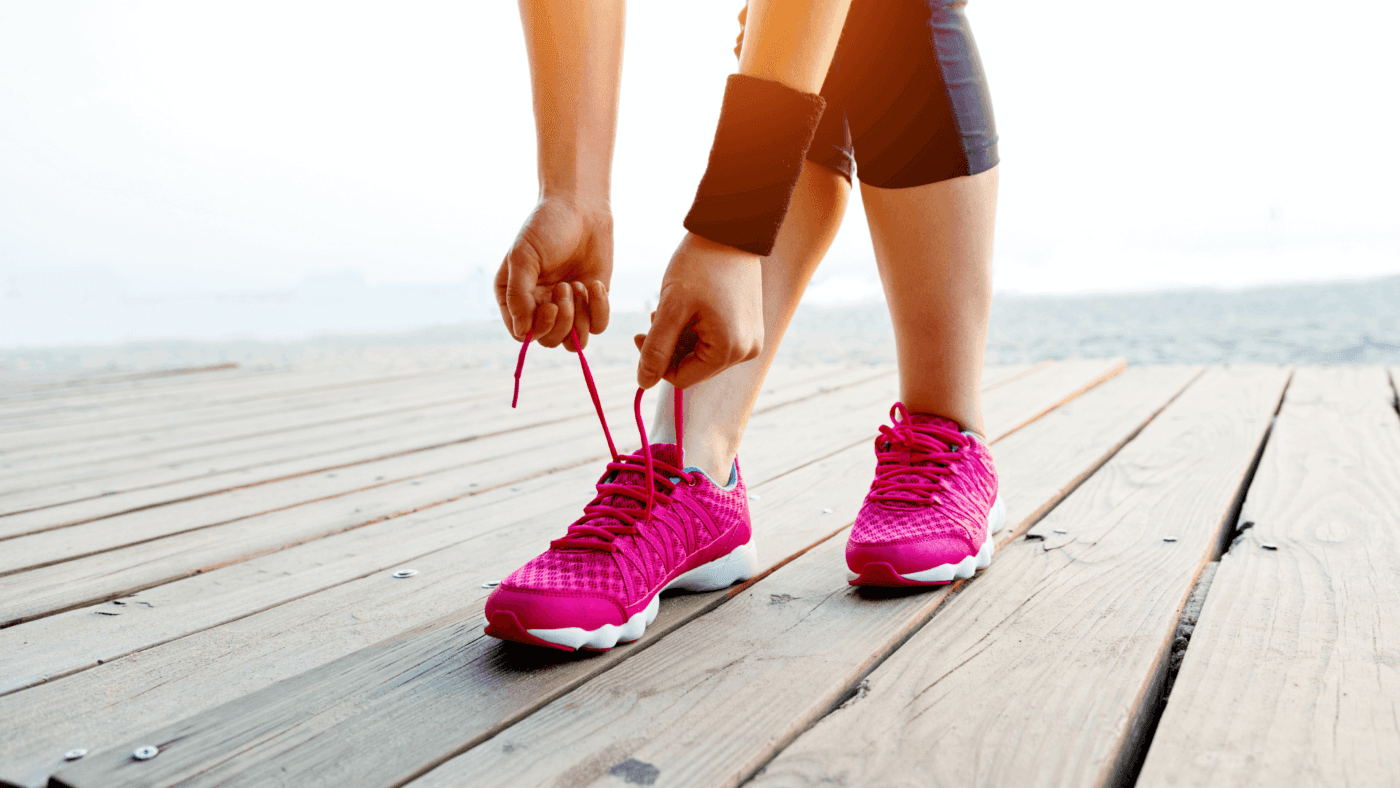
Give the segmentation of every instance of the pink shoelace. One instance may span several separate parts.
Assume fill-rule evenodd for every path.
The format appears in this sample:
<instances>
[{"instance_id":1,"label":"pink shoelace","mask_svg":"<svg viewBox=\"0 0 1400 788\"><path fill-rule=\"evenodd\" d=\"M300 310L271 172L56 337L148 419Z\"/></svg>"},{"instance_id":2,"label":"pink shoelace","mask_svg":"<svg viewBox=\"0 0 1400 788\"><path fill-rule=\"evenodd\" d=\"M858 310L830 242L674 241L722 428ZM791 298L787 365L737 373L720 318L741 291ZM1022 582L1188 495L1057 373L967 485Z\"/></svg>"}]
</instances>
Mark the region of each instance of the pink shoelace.
<instances>
[{"instance_id":1,"label":"pink shoelace","mask_svg":"<svg viewBox=\"0 0 1400 788\"><path fill-rule=\"evenodd\" d=\"M669 503L678 483L693 483L693 474L653 458L641 411L641 403L645 390L639 387L634 398L634 415L641 440L643 456L641 460L632 455L619 455L610 432L592 374L582 351L576 331L571 329L570 336L574 343L588 389L607 441L612 459L607 467L612 480L620 479L623 473L643 472L641 482L622 484L615 481L599 485L598 494L584 509L584 516L570 526L565 537L552 541L550 547L617 552L614 541L618 536L638 534L638 525L651 519L655 502ZM683 397L681 389L674 389L673 399L677 452L683 465ZM517 407L526 353L534 336L530 331L523 342L514 374L515 380L512 408ZM622 500L632 500L644 505L641 509L618 507Z\"/></svg>"},{"instance_id":2,"label":"pink shoelace","mask_svg":"<svg viewBox=\"0 0 1400 788\"><path fill-rule=\"evenodd\" d=\"M890 412L892 425L882 425L876 441L877 465L875 479L867 499L872 501L909 503L926 501L941 506L942 500L937 493L946 489L946 478L955 473L953 465L962 461L959 450L968 446L969 438L956 430L939 424L915 424L903 402L896 402Z\"/></svg>"}]
</instances>

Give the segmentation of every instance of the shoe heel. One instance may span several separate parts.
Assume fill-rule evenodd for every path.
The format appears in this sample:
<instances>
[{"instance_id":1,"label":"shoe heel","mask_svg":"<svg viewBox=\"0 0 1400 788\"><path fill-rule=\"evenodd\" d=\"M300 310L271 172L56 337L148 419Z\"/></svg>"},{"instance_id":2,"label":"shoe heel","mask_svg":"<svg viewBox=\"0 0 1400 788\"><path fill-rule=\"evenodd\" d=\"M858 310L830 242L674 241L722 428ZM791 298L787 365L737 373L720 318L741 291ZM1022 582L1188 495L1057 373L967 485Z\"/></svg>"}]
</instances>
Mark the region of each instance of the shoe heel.
<instances>
[{"instance_id":1,"label":"shoe heel","mask_svg":"<svg viewBox=\"0 0 1400 788\"><path fill-rule=\"evenodd\" d=\"M698 592L718 590L751 578L757 573L759 568L756 549L752 541L736 548L728 554L685 573L666 586L667 590L676 589Z\"/></svg>"}]
</instances>

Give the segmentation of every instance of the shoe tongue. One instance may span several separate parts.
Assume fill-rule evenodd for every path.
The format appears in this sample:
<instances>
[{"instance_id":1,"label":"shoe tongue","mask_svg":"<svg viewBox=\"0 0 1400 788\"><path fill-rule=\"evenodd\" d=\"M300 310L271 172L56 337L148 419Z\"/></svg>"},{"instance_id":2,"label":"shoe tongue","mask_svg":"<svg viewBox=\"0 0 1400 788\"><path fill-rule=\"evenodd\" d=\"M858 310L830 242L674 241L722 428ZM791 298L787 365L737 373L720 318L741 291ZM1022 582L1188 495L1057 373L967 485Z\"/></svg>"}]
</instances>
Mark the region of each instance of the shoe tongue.
<instances>
[{"instance_id":1,"label":"shoe tongue","mask_svg":"<svg viewBox=\"0 0 1400 788\"><path fill-rule=\"evenodd\" d=\"M910 423L917 426L937 426L956 432L962 431L957 423L947 418L931 414L911 413L908 418ZM886 507L902 509L917 507L925 498L912 490L900 490L889 493L897 497L910 499L910 503L906 504L889 501L883 502ZM928 482L927 478L917 474L907 473L908 474L895 473L884 478L897 482L915 483ZM913 465L928 465L935 464L928 460L919 461L915 460ZM886 467L901 464L896 461L880 463ZM941 442L938 438L926 435L937 442Z\"/></svg>"},{"instance_id":2,"label":"shoe tongue","mask_svg":"<svg viewBox=\"0 0 1400 788\"><path fill-rule=\"evenodd\" d=\"M634 471L630 468L619 472L612 479L607 479L605 483L640 486L644 484L645 470L644 471L645 456L640 449L629 456L637 458L641 462ZM650 446L654 463L666 463L674 467L680 467L681 452L675 444L657 443ZM622 495L609 495L599 503L623 510L636 510L644 508L644 503ZM593 525L601 526L619 522L613 517L604 517L592 521ZM584 537L589 540L596 537ZM597 539L600 545L603 540Z\"/></svg>"},{"instance_id":3,"label":"shoe tongue","mask_svg":"<svg viewBox=\"0 0 1400 788\"><path fill-rule=\"evenodd\" d=\"M676 468L680 468L682 459L680 450L675 444L665 443L657 443L650 446L653 462L658 465L664 463ZM635 471L630 469L619 472L613 481L620 484L643 484L645 455L640 449L629 456L634 457L640 462Z\"/></svg>"},{"instance_id":4,"label":"shoe tongue","mask_svg":"<svg viewBox=\"0 0 1400 788\"><path fill-rule=\"evenodd\" d=\"M610 482L616 484L641 486L645 484L645 455L640 449L629 456L634 457L639 461L637 466L619 472ZM681 452L675 444L665 443L657 443L650 446L654 464L665 463L673 467L681 467ZM626 497L613 495L606 503L620 509L640 509L645 505Z\"/></svg>"}]
</instances>

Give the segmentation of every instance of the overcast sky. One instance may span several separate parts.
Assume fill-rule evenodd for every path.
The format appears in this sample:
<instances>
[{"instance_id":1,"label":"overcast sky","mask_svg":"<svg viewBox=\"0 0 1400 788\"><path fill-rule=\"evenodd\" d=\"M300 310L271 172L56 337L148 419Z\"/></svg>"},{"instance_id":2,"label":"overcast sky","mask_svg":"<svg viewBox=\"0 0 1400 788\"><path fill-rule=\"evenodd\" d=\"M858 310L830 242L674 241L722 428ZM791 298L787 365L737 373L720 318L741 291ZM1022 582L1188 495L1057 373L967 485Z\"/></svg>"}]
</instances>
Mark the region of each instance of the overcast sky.
<instances>
[{"instance_id":1,"label":"overcast sky","mask_svg":"<svg viewBox=\"0 0 1400 788\"><path fill-rule=\"evenodd\" d=\"M0 0L0 312L58 281L148 294L283 289L316 274L360 275L371 284L460 283L493 271L535 197L533 133L524 50L515 5L507 2L81 2ZM1400 4L1374 1L1321 6L1288 0L1233 0L1190 6L1086 0L1069 6L1028 0L973 0L969 9L990 79L1002 141L1002 196L995 261L997 291L1030 293L1133 290L1355 278L1400 272L1400 132L1395 95ZM705 161L726 75L736 67L731 50L741 0L631 3L614 192L617 233L616 300L635 309L652 297ZM874 297L877 287L862 215L857 203L810 295L819 303Z\"/></svg>"}]
</instances>

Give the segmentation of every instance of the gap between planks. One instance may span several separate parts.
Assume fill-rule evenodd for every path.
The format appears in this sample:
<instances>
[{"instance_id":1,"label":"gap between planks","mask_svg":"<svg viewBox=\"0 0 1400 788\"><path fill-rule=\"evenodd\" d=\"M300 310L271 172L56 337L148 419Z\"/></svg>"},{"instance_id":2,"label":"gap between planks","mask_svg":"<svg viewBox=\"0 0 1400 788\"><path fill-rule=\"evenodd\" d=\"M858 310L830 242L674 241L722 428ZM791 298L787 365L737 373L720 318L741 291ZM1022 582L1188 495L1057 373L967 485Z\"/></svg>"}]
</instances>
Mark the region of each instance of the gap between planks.
<instances>
[{"instance_id":1,"label":"gap between planks","mask_svg":"<svg viewBox=\"0 0 1400 788\"><path fill-rule=\"evenodd\" d=\"M1176 785L1384 785L1400 776L1400 422L1394 407L1394 388L1379 367L1300 368L1295 374L1241 514L1245 527L1221 561L1136 785L1142 788Z\"/></svg>"}]
</instances>

